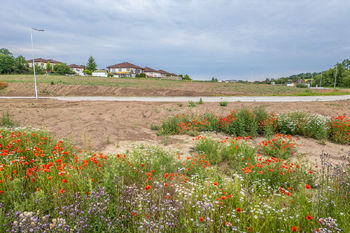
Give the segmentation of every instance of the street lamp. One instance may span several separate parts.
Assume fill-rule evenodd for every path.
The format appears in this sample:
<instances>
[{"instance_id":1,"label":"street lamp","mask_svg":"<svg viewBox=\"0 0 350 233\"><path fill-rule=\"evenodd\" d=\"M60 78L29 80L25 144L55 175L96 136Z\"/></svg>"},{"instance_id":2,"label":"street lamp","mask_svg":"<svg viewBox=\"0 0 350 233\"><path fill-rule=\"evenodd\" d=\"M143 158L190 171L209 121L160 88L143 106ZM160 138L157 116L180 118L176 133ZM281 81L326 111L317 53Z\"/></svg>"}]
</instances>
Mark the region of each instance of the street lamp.
<instances>
[{"instance_id":1,"label":"street lamp","mask_svg":"<svg viewBox=\"0 0 350 233\"><path fill-rule=\"evenodd\" d=\"M33 63L32 61L33 67L34 78L35 90L35 96L37 100L38 98L37 88L36 77L35 69L34 56L34 51L33 42L33 38L32 34L33 30L36 31L42 32L46 31L42 29L30 28L32 29L31 32L31 42L33 54Z\"/></svg>"}]
</instances>

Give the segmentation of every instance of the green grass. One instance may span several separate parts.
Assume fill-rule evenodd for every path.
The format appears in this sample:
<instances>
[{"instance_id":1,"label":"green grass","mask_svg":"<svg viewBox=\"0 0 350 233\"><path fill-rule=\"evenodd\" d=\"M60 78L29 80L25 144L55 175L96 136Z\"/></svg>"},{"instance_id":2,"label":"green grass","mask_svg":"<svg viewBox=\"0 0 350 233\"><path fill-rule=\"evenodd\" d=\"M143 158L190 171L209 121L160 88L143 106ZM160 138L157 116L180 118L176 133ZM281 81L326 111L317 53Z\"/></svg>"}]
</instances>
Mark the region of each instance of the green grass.
<instances>
[{"instance_id":1,"label":"green grass","mask_svg":"<svg viewBox=\"0 0 350 233\"><path fill-rule=\"evenodd\" d=\"M247 83L249 84L235 83L218 83L199 81L164 80L137 78L117 78L91 77L70 76L48 75L37 75L37 81L40 87L41 84L60 85L79 85L98 86L121 87L125 87L134 88L142 90L155 90L155 89L192 91L194 90L200 93L207 93L207 95L216 96L244 96L248 95L255 96L306 96L339 95L350 95L350 89L322 90L313 90L275 85L257 84ZM33 75L0 75L0 81L6 82L10 84L27 83L33 83Z\"/></svg>"}]
</instances>

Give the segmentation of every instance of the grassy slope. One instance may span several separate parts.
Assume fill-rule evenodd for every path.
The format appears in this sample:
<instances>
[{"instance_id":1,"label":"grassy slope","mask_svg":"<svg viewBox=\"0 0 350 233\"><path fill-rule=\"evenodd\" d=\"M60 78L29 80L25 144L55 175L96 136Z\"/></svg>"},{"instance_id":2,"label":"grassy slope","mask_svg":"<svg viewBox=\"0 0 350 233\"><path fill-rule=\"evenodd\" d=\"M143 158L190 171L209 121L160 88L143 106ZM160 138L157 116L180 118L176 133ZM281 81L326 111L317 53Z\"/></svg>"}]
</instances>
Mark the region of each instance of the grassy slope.
<instances>
[{"instance_id":1,"label":"grassy slope","mask_svg":"<svg viewBox=\"0 0 350 233\"><path fill-rule=\"evenodd\" d=\"M99 86L118 87L142 89L159 89L182 90L202 92L212 93L209 95L221 95L226 96L230 95L241 96L247 95L252 96L256 95L259 96L263 95L284 96L288 96L295 95L299 96L320 95L343 95L350 94L350 89L313 90L274 85L252 84L230 83L215 83L199 81L193 81L189 82L169 80L155 80L135 79L131 78L127 79L105 78L101 77L82 77L60 76L52 75L48 76L44 75L38 75L37 80L38 84L44 84L67 85L76 85ZM33 75L0 75L0 80L9 83L33 83Z\"/></svg>"}]
</instances>

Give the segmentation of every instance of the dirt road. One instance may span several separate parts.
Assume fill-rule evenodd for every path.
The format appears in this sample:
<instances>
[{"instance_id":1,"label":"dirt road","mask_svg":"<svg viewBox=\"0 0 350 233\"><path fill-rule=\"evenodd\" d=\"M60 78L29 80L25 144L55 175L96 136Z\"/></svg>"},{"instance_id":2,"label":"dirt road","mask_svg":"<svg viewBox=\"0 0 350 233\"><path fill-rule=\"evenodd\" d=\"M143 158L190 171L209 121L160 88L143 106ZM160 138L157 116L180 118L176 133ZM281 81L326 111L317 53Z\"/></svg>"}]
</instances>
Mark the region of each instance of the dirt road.
<instances>
[{"instance_id":1,"label":"dirt road","mask_svg":"<svg viewBox=\"0 0 350 233\"><path fill-rule=\"evenodd\" d=\"M118 97L104 96L69 96L47 97L39 97L39 99L46 99L66 101L113 101L126 102L130 101L139 102L189 102L187 101L197 102L201 99L205 102L304 102L327 101L350 100L350 95L342 95L340 96L258 96L224 97L226 96L220 97L205 96L201 97L180 96L172 97L152 97L148 96L138 97L122 96ZM34 99L34 97L1 97L0 95L0 99Z\"/></svg>"}]
</instances>

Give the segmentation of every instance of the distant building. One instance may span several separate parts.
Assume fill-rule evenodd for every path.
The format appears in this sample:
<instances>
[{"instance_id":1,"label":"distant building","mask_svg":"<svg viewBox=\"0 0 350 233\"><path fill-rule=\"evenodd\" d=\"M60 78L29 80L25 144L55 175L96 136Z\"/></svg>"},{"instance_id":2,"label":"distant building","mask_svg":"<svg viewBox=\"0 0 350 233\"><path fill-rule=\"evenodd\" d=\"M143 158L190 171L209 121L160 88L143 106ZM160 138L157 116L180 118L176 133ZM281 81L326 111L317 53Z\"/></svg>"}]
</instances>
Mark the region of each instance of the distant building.
<instances>
[{"instance_id":1,"label":"distant building","mask_svg":"<svg viewBox=\"0 0 350 233\"><path fill-rule=\"evenodd\" d=\"M62 64L62 62L56 61L52 59L35 58L34 60L34 64L39 67L45 69L46 69L46 66L48 62L52 65L53 68L56 64ZM33 59L29 59L31 60L27 60L27 61L29 65L29 67L32 67L33 65Z\"/></svg>"},{"instance_id":2,"label":"distant building","mask_svg":"<svg viewBox=\"0 0 350 233\"><path fill-rule=\"evenodd\" d=\"M147 77L161 78L162 76L162 74L157 70L153 69L149 67L145 67L143 70L143 71Z\"/></svg>"},{"instance_id":3,"label":"distant building","mask_svg":"<svg viewBox=\"0 0 350 233\"><path fill-rule=\"evenodd\" d=\"M122 63L113 65L106 67L108 68L108 72L113 74L116 77L134 77L138 74L140 74L143 72L143 68L140 67L136 65L132 64L128 62L124 62Z\"/></svg>"},{"instance_id":4,"label":"distant building","mask_svg":"<svg viewBox=\"0 0 350 233\"><path fill-rule=\"evenodd\" d=\"M85 68L85 66L81 65L72 64L68 66L75 72L75 73L80 75L84 73L83 72Z\"/></svg>"},{"instance_id":5,"label":"distant building","mask_svg":"<svg viewBox=\"0 0 350 233\"><path fill-rule=\"evenodd\" d=\"M108 77L108 74L106 70L97 70L93 72L92 71L92 76L97 77Z\"/></svg>"}]
</instances>

